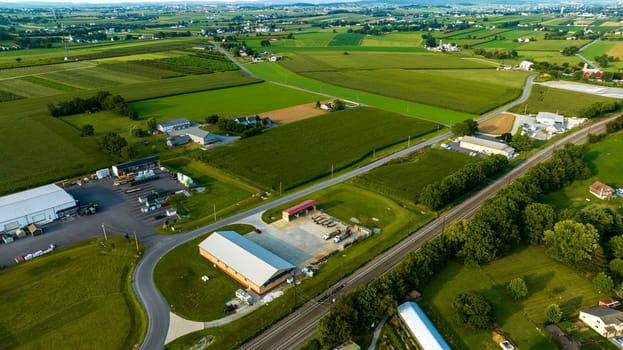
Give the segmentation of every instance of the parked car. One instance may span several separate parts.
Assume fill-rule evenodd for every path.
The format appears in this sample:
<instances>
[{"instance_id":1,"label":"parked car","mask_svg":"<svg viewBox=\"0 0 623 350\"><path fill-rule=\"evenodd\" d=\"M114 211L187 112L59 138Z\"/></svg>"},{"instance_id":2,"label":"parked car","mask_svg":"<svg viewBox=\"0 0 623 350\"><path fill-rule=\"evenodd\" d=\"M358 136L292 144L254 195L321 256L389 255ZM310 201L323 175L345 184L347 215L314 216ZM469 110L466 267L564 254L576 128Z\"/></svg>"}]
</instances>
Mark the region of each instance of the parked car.
<instances>
[{"instance_id":1,"label":"parked car","mask_svg":"<svg viewBox=\"0 0 623 350\"><path fill-rule=\"evenodd\" d=\"M223 312L227 313L235 310L239 307L238 306L237 304L229 304L224 307Z\"/></svg>"},{"instance_id":2,"label":"parked car","mask_svg":"<svg viewBox=\"0 0 623 350\"><path fill-rule=\"evenodd\" d=\"M257 228L254 228L253 232L258 233L256 234L261 234L261 230Z\"/></svg>"},{"instance_id":3,"label":"parked car","mask_svg":"<svg viewBox=\"0 0 623 350\"><path fill-rule=\"evenodd\" d=\"M154 217L154 219L159 220L165 218L165 215L161 213L160 214L156 214Z\"/></svg>"}]
</instances>

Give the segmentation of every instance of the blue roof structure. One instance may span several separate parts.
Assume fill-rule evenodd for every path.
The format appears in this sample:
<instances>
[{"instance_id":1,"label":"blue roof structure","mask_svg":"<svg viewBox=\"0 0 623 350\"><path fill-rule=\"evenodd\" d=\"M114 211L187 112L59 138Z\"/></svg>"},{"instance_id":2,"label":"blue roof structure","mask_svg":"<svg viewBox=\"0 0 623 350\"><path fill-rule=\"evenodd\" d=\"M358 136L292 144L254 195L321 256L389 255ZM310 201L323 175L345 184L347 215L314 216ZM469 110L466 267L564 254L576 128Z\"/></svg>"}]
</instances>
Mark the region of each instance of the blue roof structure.
<instances>
[{"instance_id":1,"label":"blue roof structure","mask_svg":"<svg viewBox=\"0 0 623 350\"><path fill-rule=\"evenodd\" d=\"M399 306L397 310L399 315L403 322L409 330L423 350L451 350L451 347L447 344L445 340L417 303L413 302L405 302Z\"/></svg>"}]
</instances>

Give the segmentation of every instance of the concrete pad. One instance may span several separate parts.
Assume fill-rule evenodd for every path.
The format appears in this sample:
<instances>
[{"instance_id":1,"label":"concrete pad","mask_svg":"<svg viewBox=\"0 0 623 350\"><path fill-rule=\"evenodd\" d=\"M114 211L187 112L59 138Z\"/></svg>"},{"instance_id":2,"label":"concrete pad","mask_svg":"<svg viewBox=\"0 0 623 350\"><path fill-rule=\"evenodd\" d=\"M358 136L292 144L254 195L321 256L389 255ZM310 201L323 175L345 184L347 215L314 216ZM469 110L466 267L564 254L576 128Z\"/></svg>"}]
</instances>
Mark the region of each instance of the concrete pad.
<instances>
[{"instance_id":1,"label":"concrete pad","mask_svg":"<svg viewBox=\"0 0 623 350\"><path fill-rule=\"evenodd\" d=\"M170 316L169 327L166 338L165 343L166 344L181 336L200 330L204 329L204 322L199 322L187 320L171 312L170 311Z\"/></svg>"}]
</instances>

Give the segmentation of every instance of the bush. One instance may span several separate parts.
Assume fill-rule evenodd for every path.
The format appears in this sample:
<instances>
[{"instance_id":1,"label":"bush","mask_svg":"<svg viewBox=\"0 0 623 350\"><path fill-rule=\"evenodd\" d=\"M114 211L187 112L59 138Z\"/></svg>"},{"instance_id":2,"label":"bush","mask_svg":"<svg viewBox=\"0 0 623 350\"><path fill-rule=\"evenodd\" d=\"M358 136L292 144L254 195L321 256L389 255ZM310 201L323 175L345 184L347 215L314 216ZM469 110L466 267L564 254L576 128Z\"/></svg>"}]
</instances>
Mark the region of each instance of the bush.
<instances>
[{"instance_id":1,"label":"bush","mask_svg":"<svg viewBox=\"0 0 623 350\"><path fill-rule=\"evenodd\" d=\"M452 304L455 314L455 320L460 324L469 328L478 329L489 329L493 327L494 320L493 315L492 308L488 301L481 295L474 291L471 291L466 293L459 293L454 299Z\"/></svg>"},{"instance_id":2,"label":"bush","mask_svg":"<svg viewBox=\"0 0 623 350\"><path fill-rule=\"evenodd\" d=\"M523 297L527 296L528 292L527 286L525 282L522 278L518 277L516 277L511 280L507 286L507 289L509 293L514 300L517 300Z\"/></svg>"},{"instance_id":3,"label":"bush","mask_svg":"<svg viewBox=\"0 0 623 350\"><path fill-rule=\"evenodd\" d=\"M89 124L87 124L82 126L80 135L81 137L90 136L94 135L94 129L93 125Z\"/></svg>"},{"instance_id":4,"label":"bush","mask_svg":"<svg viewBox=\"0 0 623 350\"><path fill-rule=\"evenodd\" d=\"M562 318L563 314L560 308L557 304L551 304L549 305L548 305L545 311L545 315L547 320L551 323L559 323Z\"/></svg>"}]
</instances>

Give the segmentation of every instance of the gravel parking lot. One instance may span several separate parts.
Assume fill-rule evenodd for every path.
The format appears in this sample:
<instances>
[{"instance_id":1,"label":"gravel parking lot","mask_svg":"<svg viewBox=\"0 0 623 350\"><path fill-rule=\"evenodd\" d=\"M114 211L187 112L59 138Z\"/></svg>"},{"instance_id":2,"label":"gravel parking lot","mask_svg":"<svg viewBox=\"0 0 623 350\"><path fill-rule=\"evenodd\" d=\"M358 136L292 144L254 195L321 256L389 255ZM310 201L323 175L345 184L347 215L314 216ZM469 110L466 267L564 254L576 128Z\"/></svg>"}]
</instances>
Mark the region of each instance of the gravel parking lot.
<instances>
[{"instance_id":1,"label":"gravel parking lot","mask_svg":"<svg viewBox=\"0 0 623 350\"><path fill-rule=\"evenodd\" d=\"M299 218L291 222L286 222L282 220L277 221L271 224L264 223L261 218L261 214L257 214L246 219L242 222L255 226L261 230L261 234L253 233L246 234L246 237L279 256L300 268L333 251L341 249L346 244L353 241L355 234L339 243L335 243L333 239L325 240L322 237L324 233L335 230L336 227L340 227L343 231L347 225L336 220L337 226L330 228L317 224L311 219L320 213L316 212L305 217Z\"/></svg>"},{"instance_id":2,"label":"gravel parking lot","mask_svg":"<svg viewBox=\"0 0 623 350\"><path fill-rule=\"evenodd\" d=\"M24 255L40 249L46 248L51 244L55 244L60 247L68 245L85 239L103 235L102 224L107 226L107 234L118 235L131 234L135 231L139 240L145 244L149 244L149 237L155 235L154 228L161 224L165 219L156 220L154 216L165 211L167 207L143 214L140 210L141 205L138 201L138 197L143 196L154 190L176 191L184 187L175 181L169 173L162 172L159 179L131 187L129 185L113 186L113 179L109 177L104 179L91 181L81 186L75 185L67 187L66 191L79 201L79 205L94 203L98 204L98 211L95 215L67 217L43 226L43 234L35 237L28 236L17 240L9 244L0 244L0 266L6 266L14 264L13 258L18 255ZM126 189L141 189L128 195Z\"/></svg>"}]
</instances>

